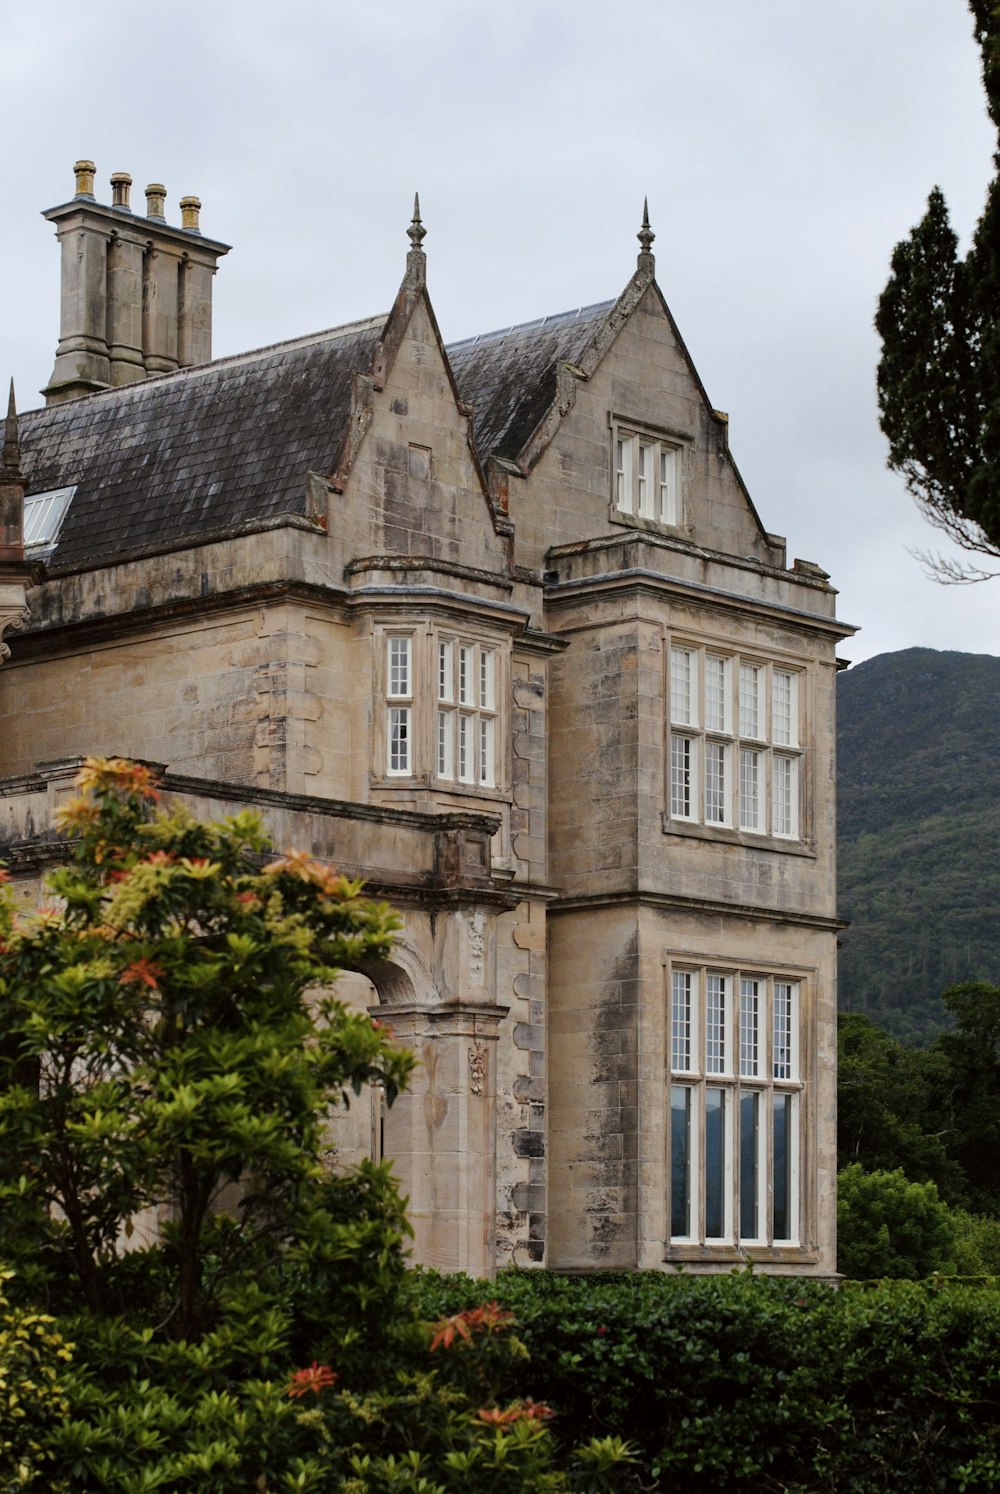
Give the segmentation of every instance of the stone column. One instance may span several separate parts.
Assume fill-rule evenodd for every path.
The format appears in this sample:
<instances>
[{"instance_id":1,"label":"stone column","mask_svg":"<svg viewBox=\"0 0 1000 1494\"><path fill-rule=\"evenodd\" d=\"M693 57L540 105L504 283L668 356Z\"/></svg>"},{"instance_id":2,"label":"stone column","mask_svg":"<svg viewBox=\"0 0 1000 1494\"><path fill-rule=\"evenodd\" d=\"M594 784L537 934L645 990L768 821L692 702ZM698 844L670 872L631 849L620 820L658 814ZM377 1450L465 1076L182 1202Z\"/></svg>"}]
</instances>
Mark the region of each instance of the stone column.
<instances>
[{"instance_id":1,"label":"stone column","mask_svg":"<svg viewBox=\"0 0 1000 1494\"><path fill-rule=\"evenodd\" d=\"M488 1277L495 1271L496 1116L496 1043L498 1026L507 1008L454 1000L438 1008L381 1006L378 1013L390 1022L399 1041L413 1051L420 1062L410 1090L399 1097L385 1117L385 1155L392 1160L409 1203L409 1217L415 1233L414 1254L424 1266Z\"/></svg>"}]
</instances>

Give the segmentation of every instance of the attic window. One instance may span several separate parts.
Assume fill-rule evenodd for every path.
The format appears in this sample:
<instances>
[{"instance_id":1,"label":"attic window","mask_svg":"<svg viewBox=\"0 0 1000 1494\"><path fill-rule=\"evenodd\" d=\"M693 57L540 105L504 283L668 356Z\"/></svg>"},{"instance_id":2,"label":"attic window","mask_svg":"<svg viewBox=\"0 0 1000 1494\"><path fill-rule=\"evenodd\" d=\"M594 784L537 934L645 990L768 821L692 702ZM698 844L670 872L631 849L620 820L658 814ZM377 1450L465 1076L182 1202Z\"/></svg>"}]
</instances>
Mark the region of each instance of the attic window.
<instances>
[{"instance_id":1,"label":"attic window","mask_svg":"<svg viewBox=\"0 0 1000 1494\"><path fill-rule=\"evenodd\" d=\"M612 518L674 527L680 522L681 501L682 449L678 443L641 429L630 429L614 420L612 424L613 464Z\"/></svg>"},{"instance_id":2,"label":"attic window","mask_svg":"<svg viewBox=\"0 0 1000 1494\"><path fill-rule=\"evenodd\" d=\"M52 547L56 540L63 520L76 489L75 485L26 497L24 504L24 546L26 551L36 551Z\"/></svg>"}]
</instances>

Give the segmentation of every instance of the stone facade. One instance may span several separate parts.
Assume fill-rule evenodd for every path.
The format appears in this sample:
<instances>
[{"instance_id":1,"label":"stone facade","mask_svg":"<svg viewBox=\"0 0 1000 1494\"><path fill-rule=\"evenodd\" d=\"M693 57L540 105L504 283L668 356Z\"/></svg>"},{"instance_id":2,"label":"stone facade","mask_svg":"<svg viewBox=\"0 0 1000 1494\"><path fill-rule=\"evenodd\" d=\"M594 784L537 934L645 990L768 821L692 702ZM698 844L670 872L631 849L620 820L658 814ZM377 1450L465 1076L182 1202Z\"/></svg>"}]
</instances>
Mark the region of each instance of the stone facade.
<instances>
[{"instance_id":1,"label":"stone facade","mask_svg":"<svg viewBox=\"0 0 1000 1494\"><path fill-rule=\"evenodd\" d=\"M763 529L728 450L726 418L711 407L653 275L652 234L644 221L637 270L617 301L444 347L428 295L418 207L402 285L389 315L218 363L209 362L211 272L226 246L200 237L195 199L185 199L182 229L165 225L161 187L147 188L147 218L130 214L125 173L115 174L111 207L95 202L92 163L78 163L74 200L49 212L63 247L63 331L46 407L9 429L8 487L36 517L49 496L65 494L63 519L0 570L0 630L30 612L0 672L0 849L29 903L60 847L50 818L84 753L125 754L161 765L164 791L205 816L258 807L278 845L310 848L397 905L405 925L391 963L344 975L343 998L379 1011L420 1060L413 1088L388 1112L369 1094L336 1124L338 1154L392 1156L408 1196L420 1261L481 1274L512 1263L563 1268L727 1269L750 1258L766 1270L826 1274L834 1271L835 1051L834 677L840 625L827 576Z\"/></svg>"}]
</instances>

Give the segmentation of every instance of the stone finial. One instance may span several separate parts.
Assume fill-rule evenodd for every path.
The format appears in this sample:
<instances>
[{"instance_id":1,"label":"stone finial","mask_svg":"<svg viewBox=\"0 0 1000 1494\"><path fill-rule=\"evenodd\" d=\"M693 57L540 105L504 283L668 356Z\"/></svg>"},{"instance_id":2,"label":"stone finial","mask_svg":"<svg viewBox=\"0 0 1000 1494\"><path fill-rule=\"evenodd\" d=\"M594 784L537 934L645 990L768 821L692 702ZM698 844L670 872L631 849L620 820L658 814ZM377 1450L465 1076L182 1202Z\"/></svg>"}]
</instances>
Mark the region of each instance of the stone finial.
<instances>
[{"instance_id":1,"label":"stone finial","mask_svg":"<svg viewBox=\"0 0 1000 1494\"><path fill-rule=\"evenodd\" d=\"M92 160L81 159L75 162L74 169L76 179L75 196L80 197L93 197L96 166Z\"/></svg>"},{"instance_id":2,"label":"stone finial","mask_svg":"<svg viewBox=\"0 0 1000 1494\"><path fill-rule=\"evenodd\" d=\"M146 218L157 221L165 221L164 207L167 193L164 185L156 183L150 183L145 190L147 207L146 212Z\"/></svg>"},{"instance_id":3,"label":"stone finial","mask_svg":"<svg viewBox=\"0 0 1000 1494\"><path fill-rule=\"evenodd\" d=\"M415 194L412 222L407 232L411 247L407 255L407 267L406 278L408 283L421 286L425 283L426 273L426 258L421 246L427 232L421 221L420 214L419 195Z\"/></svg>"},{"instance_id":4,"label":"stone finial","mask_svg":"<svg viewBox=\"0 0 1000 1494\"><path fill-rule=\"evenodd\" d=\"M20 483L22 479L21 473L18 425L13 377L10 381L8 407L4 427L2 454L0 458L0 481Z\"/></svg>"},{"instance_id":5,"label":"stone finial","mask_svg":"<svg viewBox=\"0 0 1000 1494\"><path fill-rule=\"evenodd\" d=\"M111 175L110 181L112 189L112 206L122 211L130 212L130 190L132 183L132 176L126 172L116 172Z\"/></svg>"},{"instance_id":6,"label":"stone finial","mask_svg":"<svg viewBox=\"0 0 1000 1494\"><path fill-rule=\"evenodd\" d=\"M195 234L200 234L199 217L201 206L201 201L197 196L189 195L180 199L181 219L181 226L184 231Z\"/></svg>"},{"instance_id":7,"label":"stone finial","mask_svg":"<svg viewBox=\"0 0 1000 1494\"><path fill-rule=\"evenodd\" d=\"M654 266L654 257L651 251L651 246L655 238L655 234L650 227L648 209L648 199L644 197L643 218L641 228L637 235L641 248L638 257L638 268L652 270Z\"/></svg>"}]
</instances>

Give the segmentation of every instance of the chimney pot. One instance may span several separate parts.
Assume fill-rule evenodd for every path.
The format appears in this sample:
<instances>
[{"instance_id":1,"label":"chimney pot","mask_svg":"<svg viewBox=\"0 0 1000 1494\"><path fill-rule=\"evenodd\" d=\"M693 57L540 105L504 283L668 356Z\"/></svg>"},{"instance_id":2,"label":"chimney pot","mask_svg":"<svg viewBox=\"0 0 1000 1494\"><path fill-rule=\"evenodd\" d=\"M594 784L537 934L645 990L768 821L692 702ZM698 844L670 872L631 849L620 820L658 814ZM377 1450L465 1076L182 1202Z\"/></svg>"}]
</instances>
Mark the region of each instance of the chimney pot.
<instances>
[{"instance_id":1,"label":"chimney pot","mask_svg":"<svg viewBox=\"0 0 1000 1494\"><path fill-rule=\"evenodd\" d=\"M147 205L146 217L152 220L165 221L164 209L167 192L163 184L151 183L145 188Z\"/></svg>"},{"instance_id":2,"label":"chimney pot","mask_svg":"<svg viewBox=\"0 0 1000 1494\"><path fill-rule=\"evenodd\" d=\"M127 212L131 212L129 197L132 180L131 174L125 172L117 172L112 174L110 180L112 188L112 206Z\"/></svg>"},{"instance_id":3,"label":"chimney pot","mask_svg":"<svg viewBox=\"0 0 1000 1494\"><path fill-rule=\"evenodd\" d=\"M75 162L74 169L76 180L75 196L80 197L93 197L94 181L96 170L95 162L83 159Z\"/></svg>"},{"instance_id":4,"label":"chimney pot","mask_svg":"<svg viewBox=\"0 0 1000 1494\"><path fill-rule=\"evenodd\" d=\"M199 215L202 204L198 196L184 196L180 201L181 215L182 220L181 225L183 230L195 234L200 234Z\"/></svg>"}]
</instances>

